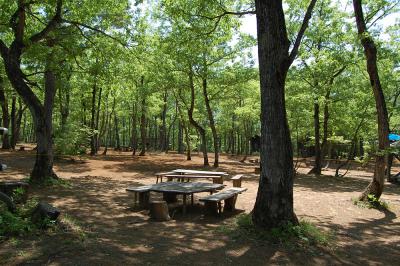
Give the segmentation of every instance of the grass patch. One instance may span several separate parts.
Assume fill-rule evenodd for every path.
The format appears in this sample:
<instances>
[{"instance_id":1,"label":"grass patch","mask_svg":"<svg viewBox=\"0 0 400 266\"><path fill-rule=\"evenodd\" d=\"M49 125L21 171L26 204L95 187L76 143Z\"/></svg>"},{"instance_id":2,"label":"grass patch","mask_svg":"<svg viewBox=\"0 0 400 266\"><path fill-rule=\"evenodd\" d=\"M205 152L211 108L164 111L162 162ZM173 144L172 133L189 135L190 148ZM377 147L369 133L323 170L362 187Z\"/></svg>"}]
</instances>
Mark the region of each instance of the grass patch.
<instances>
[{"instance_id":1,"label":"grass patch","mask_svg":"<svg viewBox=\"0 0 400 266\"><path fill-rule=\"evenodd\" d=\"M29 183L34 186L38 186L40 187L44 186L49 187L58 187L67 188L71 188L72 186L71 182L60 178L57 178L47 177L43 182L39 183L33 182L32 179L28 178L27 181Z\"/></svg>"},{"instance_id":2,"label":"grass patch","mask_svg":"<svg viewBox=\"0 0 400 266\"><path fill-rule=\"evenodd\" d=\"M361 201L357 198L353 198L352 200L354 205L358 206L358 207L371 209L384 210L390 210L390 207L388 203L375 197L374 195L370 194L369 194L366 201Z\"/></svg>"},{"instance_id":3,"label":"grass patch","mask_svg":"<svg viewBox=\"0 0 400 266\"><path fill-rule=\"evenodd\" d=\"M303 248L307 248L311 246L316 246L333 247L334 235L332 232L326 232L318 228L310 222L303 220L300 221L299 225L288 224L280 227L269 230L263 230L255 227L252 221L252 218L250 214L241 214L231 223L220 226L217 230L219 232L228 235L234 239L244 239L254 241L269 242L282 245L286 247Z\"/></svg>"}]
</instances>

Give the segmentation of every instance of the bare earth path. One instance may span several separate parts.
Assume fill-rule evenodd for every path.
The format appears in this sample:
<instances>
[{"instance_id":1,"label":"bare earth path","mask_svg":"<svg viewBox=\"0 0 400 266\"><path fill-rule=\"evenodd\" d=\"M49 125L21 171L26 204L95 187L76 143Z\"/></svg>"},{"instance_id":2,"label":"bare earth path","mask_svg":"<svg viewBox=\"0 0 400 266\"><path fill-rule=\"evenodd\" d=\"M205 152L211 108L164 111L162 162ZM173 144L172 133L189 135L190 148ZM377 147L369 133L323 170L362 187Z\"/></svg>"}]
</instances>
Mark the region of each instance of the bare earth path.
<instances>
[{"instance_id":1,"label":"bare earth path","mask_svg":"<svg viewBox=\"0 0 400 266\"><path fill-rule=\"evenodd\" d=\"M24 239L10 240L0 243L0 264L9 265L25 264L30 265L125 265L129 264L164 265L262 265L270 264L289 265L297 264L318 265L360 264L377 265L399 265L400 258L400 186L388 183L382 198L390 204L390 211L384 212L354 206L351 201L368 183L371 173L366 171L350 171L345 178L332 178L333 170L324 171L324 175L318 178L301 174L295 181L295 210L299 217L313 222L322 228L335 230L337 246L333 252L325 249L304 251L285 248L279 245L265 244L230 238L217 230L220 225L234 219L234 215L216 218L204 216L200 203L188 209L188 214L182 217L180 207L172 208L173 219L168 222L156 222L149 220L147 212L132 209L132 196L125 193L125 188L130 185L148 184L155 183L154 173L177 168L202 169L200 157L194 156L193 161L188 162L183 155L171 154L152 154L144 157L132 156L126 153L112 153L106 156L85 157L77 160L57 160L55 168L60 177L69 181L71 185L66 187L49 187L34 190L32 194L53 204L61 210L63 215L75 221L79 230L83 230L81 235L72 234L67 230L63 232L52 232ZM238 197L237 209L249 213L254 204L259 178L253 174L254 165L247 163L240 163L238 158L222 156L220 170L226 171L230 174L242 173L247 175L242 185L249 190ZM0 154L0 160L11 167L4 172L0 172L0 180L20 179L27 176L33 164L34 155L32 151L2 152ZM300 173L306 173L308 168L300 168ZM228 181L227 186L233 185Z\"/></svg>"}]
</instances>

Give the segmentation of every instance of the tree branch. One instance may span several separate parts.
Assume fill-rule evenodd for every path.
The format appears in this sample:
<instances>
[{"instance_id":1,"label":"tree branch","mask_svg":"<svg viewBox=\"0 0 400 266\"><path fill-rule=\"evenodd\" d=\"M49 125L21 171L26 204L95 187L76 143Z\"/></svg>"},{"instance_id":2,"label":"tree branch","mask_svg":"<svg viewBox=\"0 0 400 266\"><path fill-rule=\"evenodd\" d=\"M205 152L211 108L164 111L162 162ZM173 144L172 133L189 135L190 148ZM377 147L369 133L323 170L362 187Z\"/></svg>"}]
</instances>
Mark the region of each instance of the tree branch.
<instances>
[{"instance_id":1,"label":"tree branch","mask_svg":"<svg viewBox=\"0 0 400 266\"><path fill-rule=\"evenodd\" d=\"M62 4L62 0L57 0L56 10L55 14L52 19L51 19L43 30L33 35L29 38L32 43L35 43L40 41L46 37L51 31L55 29L57 25L61 22L62 18L61 19Z\"/></svg>"},{"instance_id":2,"label":"tree branch","mask_svg":"<svg viewBox=\"0 0 400 266\"><path fill-rule=\"evenodd\" d=\"M127 45L127 44L122 42L122 41L115 37L107 33L102 30L92 26L88 25L85 24L77 21L73 21L65 19L62 19L62 22L67 23L68 23L77 27L81 27L86 28L90 30L94 31L103 35L114 40L120 44L124 47L128 46Z\"/></svg>"},{"instance_id":3,"label":"tree branch","mask_svg":"<svg viewBox=\"0 0 400 266\"><path fill-rule=\"evenodd\" d=\"M289 56L289 65L291 65L297 55L301 41L306 30L308 26L309 21L311 18L312 13L315 6L315 4L317 0L311 0L311 1L308 7L301 26L296 38L295 42Z\"/></svg>"}]
</instances>

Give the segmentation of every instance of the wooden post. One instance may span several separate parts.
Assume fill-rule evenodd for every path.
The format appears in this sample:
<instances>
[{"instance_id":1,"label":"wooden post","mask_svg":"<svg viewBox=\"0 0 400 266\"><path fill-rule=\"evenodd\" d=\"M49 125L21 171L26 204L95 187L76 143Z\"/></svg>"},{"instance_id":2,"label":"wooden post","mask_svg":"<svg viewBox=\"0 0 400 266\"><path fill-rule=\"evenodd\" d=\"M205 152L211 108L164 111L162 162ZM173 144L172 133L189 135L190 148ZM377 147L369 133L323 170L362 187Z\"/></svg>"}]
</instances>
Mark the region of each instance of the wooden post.
<instances>
[{"instance_id":1,"label":"wooden post","mask_svg":"<svg viewBox=\"0 0 400 266\"><path fill-rule=\"evenodd\" d=\"M232 197L224 200L224 211L233 211L235 210L235 206L237 198L237 195L235 195Z\"/></svg>"},{"instance_id":2,"label":"wooden post","mask_svg":"<svg viewBox=\"0 0 400 266\"><path fill-rule=\"evenodd\" d=\"M149 203L150 215L150 217L158 221L168 221L171 219L169 215L168 206L166 202L164 201L154 201Z\"/></svg>"},{"instance_id":3,"label":"wooden post","mask_svg":"<svg viewBox=\"0 0 400 266\"><path fill-rule=\"evenodd\" d=\"M146 191L148 192L136 192L139 193L139 206L142 208L148 208L149 204L150 192Z\"/></svg>"}]
</instances>

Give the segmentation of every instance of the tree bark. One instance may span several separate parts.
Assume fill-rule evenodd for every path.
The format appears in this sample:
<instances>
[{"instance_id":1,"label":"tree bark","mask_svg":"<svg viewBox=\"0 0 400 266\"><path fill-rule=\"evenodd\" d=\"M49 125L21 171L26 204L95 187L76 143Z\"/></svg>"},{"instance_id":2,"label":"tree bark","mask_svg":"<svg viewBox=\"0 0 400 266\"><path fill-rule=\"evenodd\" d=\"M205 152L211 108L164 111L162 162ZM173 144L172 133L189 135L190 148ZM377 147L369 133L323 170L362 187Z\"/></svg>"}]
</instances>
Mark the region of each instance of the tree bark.
<instances>
[{"instance_id":1,"label":"tree bark","mask_svg":"<svg viewBox=\"0 0 400 266\"><path fill-rule=\"evenodd\" d=\"M140 156L144 156L146 152L147 135L146 134L146 102L144 96L143 97L142 101L141 106L142 104L140 123L141 142L141 151L139 155Z\"/></svg>"},{"instance_id":2,"label":"tree bark","mask_svg":"<svg viewBox=\"0 0 400 266\"><path fill-rule=\"evenodd\" d=\"M309 174L321 175L321 168L322 161L321 154L320 133L319 109L319 106L318 99L315 99L314 108L314 127L315 143L314 148L315 146L315 164L313 168L309 172Z\"/></svg>"},{"instance_id":3,"label":"tree bark","mask_svg":"<svg viewBox=\"0 0 400 266\"><path fill-rule=\"evenodd\" d=\"M6 97L4 85L4 81L2 76L0 76L0 102L2 110L2 119L3 121L1 126L6 127L4 128L9 128L9 120L10 122L8 107L8 102ZM3 135L2 140L2 149L10 149L11 146L10 145L9 135L5 134L7 135Z\"/></svg>"},{"instance_id":4,"label":"tree bark","mask_svg":"<svg viewBox=\"0 0 400 266\"><path fill-rule=\"evenodd\" d=\"M377 113L378 133L378 153L376 156L376 160L373 180L371 182L366 188L359 198L361 200L367 200L370 194L374 195L378 200L383 192L385 173L385 156L384 154L385 150L389 148L389 141L388 137L389 131L388 115L383 90L380 82L379 73L377 65L377 49L372 38L368 33L363 13L361 0L353 0L354 13L355 13L357 29L361 43L364 49L364 53L366 57L367 65L367 70L369 77L375 100Z\"/></svg>"},{"instance_id":5,"label":"tree bark","mask_svg":"<svg viewBox=\"0 0 400 266\"><path fill-rule=\"evenodd\" d=\"M203 94L205 102L208 118L210 127L212 132L214 149L214 155L215 157L213 166L218 168L219 164L219 149L218 136L215 124L215 122L210 103L207 90L207 80L208 79L204 78L202 80Z\"/></svg>"},{"instance_id":6,"label":"tree bark","mask_svg":"<svg viewBox=\"0 0 400 266\"><path fill-rule=\"evenodd\" d=\"M95 138L96 140L95 131L95 123L96 105L96 99L97 87L96 80L94 84L93 83L92 93L91 112L91 116L90 127L92 132L91 133L91 139L90 144L91 148L90 155L94 155L97 153L96 148L96 143Z\"/></svg>"},{"instance_id":7,"label":"tree bark","mask_svg":"<svg viewBox=\"0 0 400 266\"><path fill-rule=\"evenodd\" d=\"M189 83L191 91L191 101L190 106L188 110L188 115L190 124L191 124L195 127L199 134L201 139L201 147L203 155L203 162L204 166L209 166L208 156L207 147L206 131L205 130L198 122L194 120L193 116L195 99L195 91L193 77L193 71L192 66L190 66L189 73Z\"/></svg>"},{"instance_id":8,"label":"tree bark","mask_svg":"<svg viewBox=\"0 0 400 266\"><path fill-rule=\"evenodd\" d=\"M256 0L257 31L259 63L261 96L261 173L256 201L252 214L254 224L259 227L269 229L290 223L294 225L298 223L293 206L293 179L294 175L293 160L293 154L290 135L285 106L285 81L289 67L297 54L301 40L306 28L316 1L311 1L291 52L289 53L290 43L287 36L284 13L281 0L274 0L268 1Z\"/></svg>"},{"instance_id":9,"label":"tree bark","mask_svg":"<svg viewBox=\"0 0 400 266\"><path fill-rule=\"evenodd\" d=\"M52 144L53 140L52 131L52 113L54 104L54 100L56 92L56 78L54 73L50 66L48 65L45 74L45 95L43 115L39 115L35 114L33 116L35 122L36 130L37 142L37 146L36 161L33 170L31 174L31 179L33 182L42 183L45 179L50 178L58 178L53 169L53 163L54 159L53 154L53 148ZM48 64L51 64L49 61Z\"/></svg>"},{"instance_id":10,"label":"tree bark","mask_svg":"<svg viewBox=\"0 0 400 266\"><path fill-rule=\"evenodd\" d=\"M167 150L167 128L166 124L167 106L167 102L168 96L167 92L164 92L163 101L164 101L163 108L161 116L162 124L160 128L159 135L159 148L161 151L166 152Z\"/></svg>"},{"instance_id":11,"label":"tree bark","mask_svg":"<svg viewBox=\"0 0 400 266\"><path fill-rule=\"evenodd\" d=\"M133 105L132 116L132 150L132 155L134 155L136 154L137 146L137 139L138 141L137 134L137 106L136 101Z\"/></svg>"}]
</instances>

